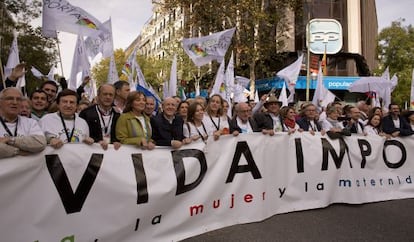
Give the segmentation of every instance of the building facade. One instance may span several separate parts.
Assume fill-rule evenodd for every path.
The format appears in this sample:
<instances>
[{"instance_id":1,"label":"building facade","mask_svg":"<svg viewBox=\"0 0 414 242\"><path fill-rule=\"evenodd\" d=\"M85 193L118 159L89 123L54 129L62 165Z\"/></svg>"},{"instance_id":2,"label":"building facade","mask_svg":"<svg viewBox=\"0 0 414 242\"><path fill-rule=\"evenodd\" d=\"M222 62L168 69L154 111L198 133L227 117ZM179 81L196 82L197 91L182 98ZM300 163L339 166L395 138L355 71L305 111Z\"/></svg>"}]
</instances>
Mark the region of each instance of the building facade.
<instances>
[{"instance_id":1,"label":"building facade","mask_svg":"<svg viewBox=\"0 0 414 242\"><path fill-rule=\"evenodd\" d=\"M301 6L295 10L288 12L286 21L290 27L283 35L284 46L276 51L281 52L290 52L284 63L285 67L297 58L297 52L307 53L306 38L306 25L312 19L320 18L335 19L341 24L343 32L343 46L338 54L327 55L328 76L366 76L371 74L373 69L377 67L377 59L375 51L377 43L378 24L377 20L375 0L303 0ZM186 21L190 17L191 10L191 6L187 9L182 9L178 8L168 13L162 12L159 3L153 4L153 16L148 20L137 39L131 45L129 49L137 46L140 54L144 56L151 56L162 60L166 55L164 47L173 40L177 43L183 35L178 33L184 29ZM323 55L316 55L316 65ZM274 70L275 74L279 70Z\"/></svg>"}]
</instances>

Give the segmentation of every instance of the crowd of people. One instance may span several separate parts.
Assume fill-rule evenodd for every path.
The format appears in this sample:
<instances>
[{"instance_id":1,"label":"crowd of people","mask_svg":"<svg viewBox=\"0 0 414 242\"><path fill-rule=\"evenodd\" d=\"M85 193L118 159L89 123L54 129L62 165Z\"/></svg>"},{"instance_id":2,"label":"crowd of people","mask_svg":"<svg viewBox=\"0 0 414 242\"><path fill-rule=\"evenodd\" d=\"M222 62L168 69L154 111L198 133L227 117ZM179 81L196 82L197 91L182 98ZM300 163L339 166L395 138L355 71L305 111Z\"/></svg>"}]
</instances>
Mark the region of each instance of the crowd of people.
<instances>
[{"instance_id":1,"label":"crowd of people","mask_svg":"<svg viewBox=\"0 0 414 242\"><path fill-rule=\"evenodd\" d=\"M331 138L354 135L378 135L387 139L400 136L409 136L414 134L414 111L407 111L402 114L398 105L394 103L389 104L387 115L378 107L371 107L361 100L355 105L344 105L340 102L330 103L323 111L311 103L303 103L299 106L283 106L274 94L264 94L258 103L251 102L232 104L232 112L228 112L230 105L219 95L213 95L207 99L200 96L192 99L182 100L178 97L169 97L163 100L157 111L156 99L139 91L132 91L128 82L120 81L113 84L105 84L98 87L97 95L92 102L82 98L83 88L89 79L85 79L82 85L76 91L68 89L59 90L57 83L53 81L46 81L26 99L19 89L14 87L16 78L22 74L16 67L11 76L6 81L6 87L0 91L0 158L10 157L40 152L48 145L58 150L67 143L84 143L88 145L98 143L105 151L111 143L116 151L123 145L134 145L143 149L151 150L158 146L169 146L176 149L192 142L206 142L209 137L216 141L223 135L235 135L257 132L271 136L279 132L286 132L290 134L297 132L308 132L313 135L318 132Z\"/></svg>"}]
</instances>

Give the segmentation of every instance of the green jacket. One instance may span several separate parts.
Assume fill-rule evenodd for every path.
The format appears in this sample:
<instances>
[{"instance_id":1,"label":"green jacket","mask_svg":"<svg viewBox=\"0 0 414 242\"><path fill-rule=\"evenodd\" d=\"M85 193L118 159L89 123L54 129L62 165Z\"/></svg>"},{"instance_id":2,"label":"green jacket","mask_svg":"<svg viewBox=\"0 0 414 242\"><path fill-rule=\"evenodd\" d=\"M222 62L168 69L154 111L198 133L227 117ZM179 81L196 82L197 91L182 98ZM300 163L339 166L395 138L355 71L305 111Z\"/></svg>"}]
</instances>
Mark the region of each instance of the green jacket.
<instances>
[{"instance_id":1,"label":"green jacket","mask_svg":"<svg viewBox=\"0 0 414 242\"><path fill-rule=\"evenodd\" d=\"M142 145L142 140L145 139L148 141L152 141L151 137L152 135L152 130L150 122L150 118L144 114L143 115L145 121L145 125L140 122L135 116L132 112L130 112L121 114L116 124L116 136L119 141L123 144L132 144L140 146ZM144 129L147 130L147 134L145 134Z\"/></svg>"}]
</instances>

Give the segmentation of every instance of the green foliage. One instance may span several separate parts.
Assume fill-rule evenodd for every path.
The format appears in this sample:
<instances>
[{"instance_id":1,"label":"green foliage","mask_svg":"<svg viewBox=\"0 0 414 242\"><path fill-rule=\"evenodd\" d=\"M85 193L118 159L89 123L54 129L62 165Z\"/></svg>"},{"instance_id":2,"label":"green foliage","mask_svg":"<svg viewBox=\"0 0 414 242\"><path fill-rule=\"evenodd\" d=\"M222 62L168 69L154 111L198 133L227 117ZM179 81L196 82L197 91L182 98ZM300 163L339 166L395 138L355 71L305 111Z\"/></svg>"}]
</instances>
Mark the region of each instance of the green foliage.
<instances>
[{"instance_id":1,"label":"green foliage","mask_svg":"<svg viewBox=\"0 0 414 242\"><path fill-rule=\"evenodd\" d=\"M412 76L412 72L414 67L414 29L412 25L404 26L403 21L399 21L393 22L390 27L384 28L380 33L378 37L378 43L377 51L380 63L379 68L375 72L379 74L383 72L386 67L389 67L391 75L396 73L399 79L398 85L392 94L392 100L403 106L404 103L410 101L410 88Z\"/></svg>"},{"instance_id":2,"label":"green foliage","mask_svg":"<svg viewBox=\"0 0 414 242\"><path fill-rule=\"evenodd\" d=\"M273 61L275 57L273 53L283 52L284 43L282 38L286 36L287 25L285 20L289 9L294 9L298 7L300 1L276 0L270 1L260 0L231 1L213 0L209 1L197 0L164 0L161 6L163 11L170 12L177 7L183 7L186 18L184 29L181 36L185 38L192 37L198 37L198 34L205 36L211 33L221 31L228 28L237 27L232 43L228 50L234 50L235 58L235 68L238 75L249 76L253 79L267 77L273 74L277 70L264 63ZM192 69L186 70L186 76L192 76L198 72L192 63L188 62ZM212 67L213 71L217 70L219 64L213 63ZM202 68L201 73L207 73L211 68ZM227 52L226 61L230 57L231 51ZM184 54L182 60L189 59Z\"/></svg>"},{"instance_id":3,"label":"green foliage","mask_svg":"<svg viewBox=\"0 0 414 242\"><path fill-rule=\"evenodd\" d=\"M8 13L10 15L2 15L2 24L0 30L0 35L3 37L1 47L1 61L5 66L9 54L9 50L13 39L13 31L16 30L18 35L18 44L20 61L28 64L27 69L30 70L32 65L34 67L43 73L47 74L51 67L56 64L57 59L56 40L43 37L41 34L41 28L32 26L32 21L41 15L41 7L42 1L38 0L27 1L15 0L2 0L0 8L5 7L4 13ZM26 75L26 88L29 93L41 84L42 81L37 79L28 71Z\"/></svg>"}]
</instances>

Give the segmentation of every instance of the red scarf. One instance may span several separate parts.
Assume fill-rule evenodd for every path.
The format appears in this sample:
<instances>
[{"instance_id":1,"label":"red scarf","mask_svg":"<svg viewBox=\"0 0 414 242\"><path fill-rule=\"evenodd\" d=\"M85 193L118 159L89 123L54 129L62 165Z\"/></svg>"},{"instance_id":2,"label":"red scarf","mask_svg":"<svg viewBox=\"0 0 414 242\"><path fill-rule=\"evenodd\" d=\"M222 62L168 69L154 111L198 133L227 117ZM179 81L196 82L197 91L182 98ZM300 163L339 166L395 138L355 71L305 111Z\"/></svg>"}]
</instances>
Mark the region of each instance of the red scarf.
<instances>
[{"instance_id":1,"label":"red scarf","mask_svg":"<svg viewBox=\"0 0 414 242\"><path fill-rule=\"evenodd\" d=\"M289 128L293 129L295 128L295 124L296 124L295 120L290 119L286 118L284 121L285 125Z\"/></svg>"}]
</instances>

